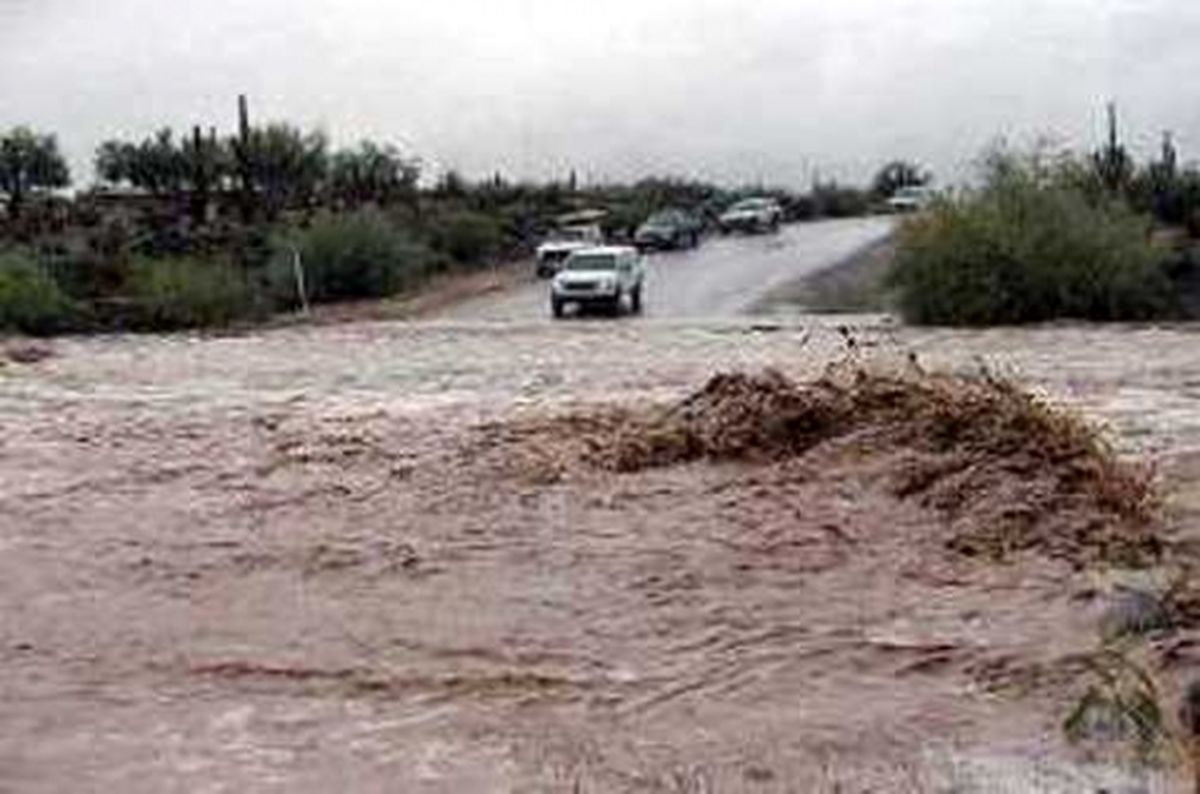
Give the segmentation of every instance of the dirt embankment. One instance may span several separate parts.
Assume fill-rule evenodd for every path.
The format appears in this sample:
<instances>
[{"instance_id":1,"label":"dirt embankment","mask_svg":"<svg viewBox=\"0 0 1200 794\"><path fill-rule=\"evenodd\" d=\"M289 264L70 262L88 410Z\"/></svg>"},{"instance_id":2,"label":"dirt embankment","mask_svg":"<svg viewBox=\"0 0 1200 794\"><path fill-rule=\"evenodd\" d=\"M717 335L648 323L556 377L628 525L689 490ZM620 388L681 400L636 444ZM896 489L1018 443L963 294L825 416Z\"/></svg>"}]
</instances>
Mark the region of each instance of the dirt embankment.
<instances>
[{"instance_id":1,"label":"dirt embankment","mask_svg":"<svg viewBox=\"0 0 1200 794\"><path fill-rule=\"evenodd\" d=\"M886 278L896 255L896 236L892 234L857 251L833 266L825 268L797 282L788 285L767 296L761 305L769 309L787 307L798 308L810 313L878 313L888 311L889 305Z\"/></svg>"},{"instance_id":2,"label":"dirt embankment","mask_svg":"<svg viewBox=\"0 0 1200 794\"><path fill-rule=\"evenodd\" d=\"M1092 562L1144 565L1153 563L1162 551L1156 528L1159 504L1150 471L1120 460L1094 430L1078 416L1048 406L1011 383L985 374L975 378L928 375L915 367L906 373L878 373L849 364L834 366L815 383L797 383L771 369L757 375L739 373L716 375L701 389L678 403L635 411L607 411L553 420L535 432L552 447L556 438L580 448L580 459L614 472L631 472L698 461L736 461L765 464L801 457L820 445L832 445L861 459L893 497L916 500L946 520L950 529L946 546L962 554L1001 559L1014 552L1035 550L1082 565Z\"/></svg>"}]
</instances>

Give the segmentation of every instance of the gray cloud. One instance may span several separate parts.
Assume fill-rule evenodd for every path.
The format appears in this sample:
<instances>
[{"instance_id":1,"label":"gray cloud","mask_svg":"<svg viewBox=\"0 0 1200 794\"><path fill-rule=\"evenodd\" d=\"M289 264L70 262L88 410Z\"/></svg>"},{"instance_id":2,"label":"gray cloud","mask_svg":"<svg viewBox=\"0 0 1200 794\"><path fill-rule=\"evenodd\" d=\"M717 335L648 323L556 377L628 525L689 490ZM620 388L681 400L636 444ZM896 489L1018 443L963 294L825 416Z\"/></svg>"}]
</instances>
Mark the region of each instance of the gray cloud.
<instances>
[{"instance_id":1,"label":"gray cloud","mask_svg":"<svg viewBox=\"0 0 1200 794\"><path fill-rule=\"evenodd\" d=\"M837 0L756 0L611 0L605 4L567 0L257 0L214 0L193 4L145 0L0 0L0 125L29 123L58 132L85 182L94 145L107 136L144 134L159 126L233 125L235 95L248 92L257 116L322 126L339 142L369 136L396 140L437 167L525 176L560 174L573 167L595 179L667 171L733 181L760 179L803 185L814 173L860 179L887 156L918 157L946 175L959 174L982 145L999 135L1022 138L1050 132L1081 146L1093 140L1105 98L1119 100L1138 145L1152 147L1163 129L1175 129L1185 152L1200 145L1200 110L1187 96L1186 83L1199 65L1200 8L1185 0Z\"/></svg>"}]
</instances>

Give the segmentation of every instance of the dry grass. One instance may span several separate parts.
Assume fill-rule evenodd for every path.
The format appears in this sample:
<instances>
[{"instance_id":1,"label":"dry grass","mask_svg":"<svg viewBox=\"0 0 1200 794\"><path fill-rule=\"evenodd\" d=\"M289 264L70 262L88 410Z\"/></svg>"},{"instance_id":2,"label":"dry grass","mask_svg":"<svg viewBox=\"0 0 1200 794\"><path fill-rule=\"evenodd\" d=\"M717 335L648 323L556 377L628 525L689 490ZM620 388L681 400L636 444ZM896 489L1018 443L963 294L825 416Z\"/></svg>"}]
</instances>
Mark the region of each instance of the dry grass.
<instances>
[{"instance_id":1,"label":"dry grass","mask_svg":"<svg viewBox=\"0 0 1200 794\"><path fill-rule=\"evenodd\" d=\"M1105 644L1095 652L1083 657L1086 666L1088 686L1063 722L1064 733L1071 743L1089 746L1094 752L1132 751L1132 758L1124 759L1140 765L1163 765L1169 767L1192 767L1196 761L1192 752L1192 741L1186 726L1168 705L1167 695L1152 669L1152 665L1133 644Z\"/></svg>"}]
</instances>

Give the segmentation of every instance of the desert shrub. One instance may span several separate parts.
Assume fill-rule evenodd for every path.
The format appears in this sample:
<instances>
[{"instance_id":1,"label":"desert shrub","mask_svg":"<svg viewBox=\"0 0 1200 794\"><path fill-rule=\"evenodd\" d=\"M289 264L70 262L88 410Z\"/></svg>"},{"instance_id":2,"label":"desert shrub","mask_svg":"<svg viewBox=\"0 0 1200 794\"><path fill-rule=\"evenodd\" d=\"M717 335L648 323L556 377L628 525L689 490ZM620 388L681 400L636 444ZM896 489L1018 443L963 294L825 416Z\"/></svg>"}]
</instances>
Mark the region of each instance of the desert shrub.
<instances>
[{"instance_id":1,"label":"desert shrub","mask_svg":"<svg viewBox=\"0 0 1200 794\"><path fill-rule=\"evenodd\" d=\"M612 205L608 207L608 214L601 222L601 227L606 237L615 240L631 240L638 226L645 221L654 210L653 206L644 202L625 202Z\"/></svg>"},{"instance_id":2,"label":"desert shrub","mask_svg":"<svg viewBox=\"0 0 1200 794\"><path fill-rule=\"evenodd\" d=\"M868 214L871 208L871 195L864 190L840 185L834 182L815 185L812 195L817 214L830 218L839 218L858 217Z\"/></svg>"},{"instance_id":3,"label":"desert shrub","mask_svg":"<svg viewBox=\"0 0 1200 794\"><path fill-rule=\"evenodd\" d=\"M46 335L70 330L78 321L77 308L62 291L48 272L32 256L16 251L0 252L0 331L15 331L35 335Z\"/></svg>"},{"instance_id":4,"label":"desert shrub","mask_svg":"<svg viewBox=\"0 0 1200 794\"><path fill-rule=\"evenodd\" d=\"M809 221L818 217L820 209L817 200L812 194L802 195L789 196L783 204L785 215L788 221Z\"/></svg>"},{"instance_id":5,"label":"desert shrub","mask_svg":"<svg viewBox=\"0 0 1200 794\"><path fill-rule=\"evenodd\" d=\"M500 223L495 216L469 210L457 210L432 220L430 224L430 244L435 251L444 254L457 263L469 266L479 266L498 254L505 242L505 233Z\"/></svg>"},{"instance_id":6,"label":"desert shrub","mask_svg":"<svg viewBox=\"0 0 1200 794\"><path fill-rule=\"evenodd\" d=\"M1010 324L1070 318L1106 321L1155 319L1173 313L1172 287L1163 267L1164 255L1150 242L1149 221L1118 200L1096 200L1028 160L1009 156L990 163L985 186L975 193L939 201L928 214L908 220L901 229L897 259L889 280L897 290L901 311L908 320L920 323L962 325Z\"/></svg>"},{"instance_id":7,"label":"desert shrub","mask_svg":"<svg viewBox=\"0 0 1200 794\"><path fill-rule=\"evenodd\" d=\"M128 279L135 234L128 226L119 220L104 220L99 222L82 234L69 234L41 241L36 249L36 258L65 294L82 306L94 301L103 301L121 292Z\"/></svg>"},{"instance_id":8,"label":"desert shrub","mask_svg":"<svg viewBox=\"0 0 1200 794\"><path fill-rule=\"evenodd\" d=\"M356 298L385 297L413 287L429 274L433 261L430 250L410 234L392 224L377 210L363 210L351 214L323 216L315 220L311 227L298 235L295 245L301 256L310 300L317 302ZM280 240L276 245L276 254L270 266L270 280L276 295L294 296L291 265L292 247Z\"/></svg>"},{"instance_id":9,"label":"desert shrub","mask_svg":"<svg viewBox=\"0 0 1200 794\"><path fill-rule=\"evenodd\" d=\"M172 330L203 327L225 326L254 312L255 302L250 286L241 270L224 262L181 258L164 260L140 259L133 262L126 287L129 302L127 315L121 322L139 330Z\"/></svg>"}]
</instances>

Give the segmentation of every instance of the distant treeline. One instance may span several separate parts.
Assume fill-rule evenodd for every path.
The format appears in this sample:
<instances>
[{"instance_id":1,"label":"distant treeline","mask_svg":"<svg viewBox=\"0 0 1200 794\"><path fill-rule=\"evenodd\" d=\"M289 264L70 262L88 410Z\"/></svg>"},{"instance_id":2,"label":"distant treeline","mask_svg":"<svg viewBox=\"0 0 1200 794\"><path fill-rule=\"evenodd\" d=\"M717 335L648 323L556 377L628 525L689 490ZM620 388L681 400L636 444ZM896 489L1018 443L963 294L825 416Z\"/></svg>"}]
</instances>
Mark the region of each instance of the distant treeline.
<instances>
[{"instance_id":1,"label":"distant treeline","mask_svg":"<svg viewBox=\"0 0 1200 794\"><path fill-rule=\"evenodd\" d=\"M782 204L788 220L854 216L869 212L899 186L922 183L929 177L913 164L898 162L885 166L869 189L822 182L803 192L760 185L732 189L691 179L652 176L629 184L580 185L573 174L545 183L513 182L499 175L472 181L453 171L424 181L420 159L384 142L364 141L349 148L333 148L324 134L284 123L250 126L243 108L238 134L225 136L197 127L182 135L166 128L140 139L105 141L97 148L94 167L101 184L67 199L56 197L72 180L54 135L18 127L0 135L0 329L39 333L130 329L151 330L220 325L296 308L302 298L314 302L387 296L415 288L437 272L478 267L528 253L561 215L585 208L605 209L604 230L614 240L628 239L640 222L663 207L686 207L710 222L735 199L751 194L772 196ZM305 282L302 296L295 265L301 263Z\"/></svg>"}]
</instances>

